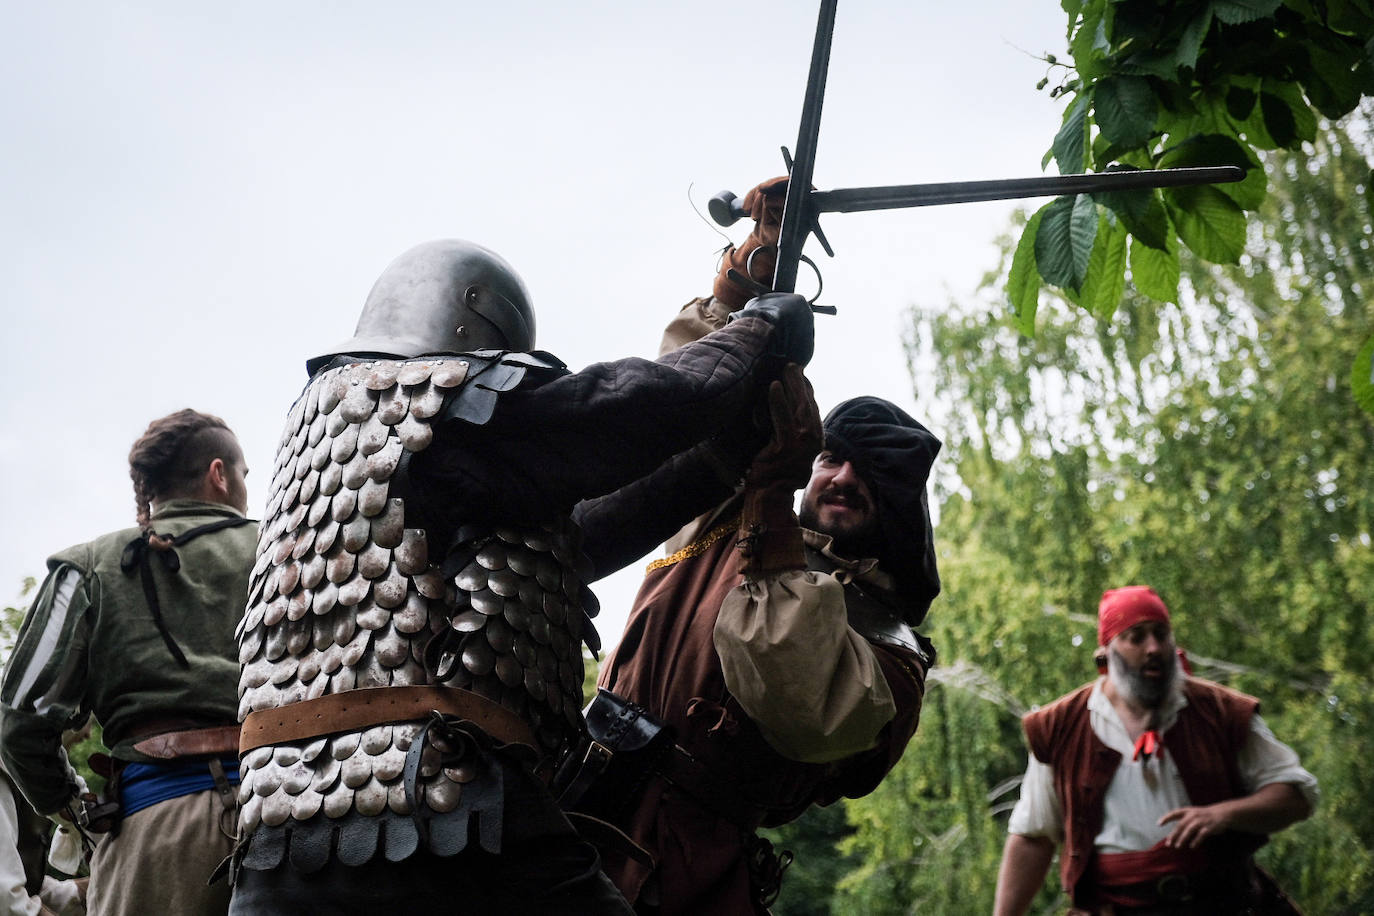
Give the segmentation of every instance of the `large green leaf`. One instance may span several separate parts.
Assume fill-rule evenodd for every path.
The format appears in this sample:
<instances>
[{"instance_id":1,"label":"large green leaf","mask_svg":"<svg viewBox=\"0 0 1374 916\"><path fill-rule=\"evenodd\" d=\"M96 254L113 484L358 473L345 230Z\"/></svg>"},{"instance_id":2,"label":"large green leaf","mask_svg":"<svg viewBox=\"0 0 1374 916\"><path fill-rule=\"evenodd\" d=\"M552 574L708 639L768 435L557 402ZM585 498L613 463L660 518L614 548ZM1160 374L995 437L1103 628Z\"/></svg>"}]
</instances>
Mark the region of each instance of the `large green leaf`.
<instances>
[{"instance_id":1,"label":"large green leaf","mask_svg":"<svg viewBox=\"0 0 1374 916\"><path fill-rule=\"evenodd\" d=\"M1034 242L1036 266L1042 278L1053 285L1076 291L1080 286L1088 264L1097 227L1096 206L1088 194L1057 198L1042 210L1042 221Z\"/></svg>"},{"instance_id":2,"label":"large green leaf","mask_svg":"<svg viewBox=\"0 0 1374 916\"><path fill-rule=\"evenodd\" d=\"M1297 11L1307 18L1313 18L1317 16L1314 5L1314 0L1284 0L1284 5L1289 9Z\"/></svg>"},{"instance_id":3,"label":"large green leaf","mask_svg":"<svg viewBox=\"0 0 1374 916\"><path fill-rule=\"evenodd\" d=\"M1325 116L1337 120L1353 109L1362 96L1362 86L1355 69L1364 57L1364 50L1352 42L1344 42L1334 38L1313 40L1310 56L1312 71L1301 78L1303 88L1314 106Z\"/></svg>"},{"instance_id":4,"label":"large green leaf","mask_svg":"<svg viewBox=\"0 0 1374 916\"><path fill-rule=\"evenodd\" d=\"M1099 218L1097 204L1089 194L1074 196L1070 225L1070 235L1077 280L1073 285L1075 289L1080 286L1095 243Z\"/></svg>"},{"instance_id":5,"label":"large green leaf","mask_svg":"<svg viewBox=\"0 0 1374 916\"><path fill-rule=\"evenodd\" d=\"M1095 241L1080 292L1080 305L1099 318L1110 318L1120 302L1124 291L1127 242L1127 233L1124 226L1104 211L1099 217Z\"/></svg>"},{"instance_id":6,"label":"large green leaf","mask_svg":"<svg viewBox=\"0 0 1374 916\"><path fill-rule=\"evenodd\" d=\"M1150 49L1135 53L1122 60L1118 67L1119 72L1132 75L1152 76L1171 81L1178 79L1178 64L1172 51L1166 51Z\"/></svg>"},{"instance_id":7,"label":"large green leaf","mask_svg":"<svg viewBox=\"0 0 1374 916\"><path fill-rule=\"evenodd\" d=\"M1160 158L1159 165L1163 168L1175 168L1234 165L1246 170L1245 178L1239 182L1216 186L1243 209L1257 209L1267 193L1267 177L1258 162L1246 148L1234 138L1218 134L1209 134L1192 138L1167 150Z\"/></svg>"},{"instance_id":8,"label":"large green leaf","mask_svg":"<svg viewBox=\"0 0 1374 916\"><path fill-rule=\"evenodd\" d=\"M1260 105L1266 129L1269 135L1278 146L1284 148L1293 148L1297 142L1296 118L1293 111L1283 99L1271 92L1262 92L1260 96Z\"/></svg>"},{"instance_id":9,"label":"large green leaf","mask_svg":"<svg viewBox=\"0 0 1374 916\"><path fill-rule=\"evenodd\" d=\"M1273 91L1283 99L1294 113L1296 130L1299 139L1308 142L1314 141L1317 135L1318 119L1297 83L1289 82L1275 87Z\"/></svg>"},{"instance_id":10,"label":"large green leaf","mask_svg":"<svg viewBox=\"0 0 1374 916\"><path fill-rule=\"evenodd\" d=\"M1078 26L1071 34L1069 47L1079 76L1086 80L1093 80L1106 66L1105 58L1110 49L1105 23L1107 4L1104 0L1089 0L1082 8Z\"/></svg>"},{"instance_id":11,"label":"large green leaf","mask_svg":"<svg viewBox=\"0 0 1374 916\"><path fill-rule=\"evenodd\" d=\"M1087 150L1087 118L1091 97L1091 91L1079 94L1065 114L1061 128L1054 140L1053 146L1054 156L1061 174L1072 174L1084 171L1084 163Z\"/></svg>"},{"instance_id":12,"label":"large green leaf","mask_svg":"<svg viewBox=\"0 0 1374 916\"><path fill-rule=\"evenodd\" d=\"M1042 219L1033 241L1036 270L1045 281L1060 287L1073 287L1075 283L1070 237L1070 227L1074 197L1059 197L1050 202L1037 215Z\"/></svg>"},{"instance_id":13,"label":"large green leaf","mask_svg":"<svg viewBox=\"0 0 1374 916\"><path fill-rule=\"evenodd\" d=\"M1363 344L1358 352L1352 367L1350 377L1353 394L1356 401L1366 412L1374 414L1374 335Z\"/></svg>"},{"instance_id":14,"label":"large green leaf","mask_svg":"<svg viewBox=\"0 0 1374 916\"><path fill-rule=\"evenodd\" d=\"M1090 163L1087 171L1100 171L1140 148L1134 145L1129 147L1109 142L1103 133L1099 131L1092 141Z\"/></svg>"},{"instance_id":15,"label":"large green leaf","mask_svg":"<svg viewBox=\"0 0 1374 916\"><path fill-rule=\"evenodd\" d=\"M1219 94L1206 96L1192 95L1180 105L1177 92L1166 102L1161 96L1163 108L1157 121L1157 129L1168 136L1170 143L1175 145L1191 137L1213 135L1231 136L1235 133L1224 96Z\"/></svg>"},{"instance_id":16,"label":"large green leaf","mask_svg":"<svg viewBox=\"0 0 1374 916\"><path fill-rule=\"evenodd\" d=\"M1168 189L1164 191L1165 202L1170 216L1177 228L1179 237L1195 254L1214 263L1237 263L1244 249L1246 226L1245 214L1236 203L1213 186L1193 186Z\"/></svg>"},{"instance_id":17,"label":"large green leaf","mask_svg":"<svg viewBox=\"0 0 1374 916\"><path fill-rule=\"evenodd\" d=\"M1234 137L1218 134L1207 134L1192 137L1169 147L1159 157L1158 166L1163 168L1235 165L1244 168L1256 167L1258 163Z\"/></svg>"},{"instance_id":18,"label":"large green leaf","mask_svg":"<svg viewBox=\"0 0 1374 916\"><path fill-rule=\"evenodd\" d=\"M1240 24L1271 16L1282 4L1282 0L1212 0L1211 7L1220 21L1230 24Z\"/></svg>"},{"instance_id":19,"label":"large green leaf","mask_svg":"<svg viewBox=\"0 0 1374 916\"><path fill-rule=\"evenodd\" d=\"M1332 29L1351 35L1357 36L1361 35L1374 36L1374 5L1364 0L1327 0L1326 7L1328 21Z\"/></svg>"},{"instance_id":20,"label":"large green leaf","mask_svg":"<svg viewBox=\"0 0 1374 916\"><path fill-rule=\"evenodd\" d=\"M1144 77L1134 76L1104 78L1096 84L1093 99L1095 120L1103 135L1110 143L1130 148L1144 144L1152 134L1156 117L1157 101L1148 81Z\"/></svg>"},{"instance_id":21,"label":"large green leaf","mask_svg":"<svg viewBox=\"0 0 1374 916\"><path fill-rule=\"evenodd\" d=\"M1238 182L1216 185L1217 189L1233 200L1237 205L1246 210L1258 210L1268 192L1268 178L1264 170L1260 166L1247 169L1244 179Z\"/></svg>"},{"instance_id":22,"label":"large green leaf","mask_svg":"<svg viewBox=\"0 0 1374 916\"><path fill-rule=\"evenodd\" d=\"M1171 236L1171 244L1167 250L1159 250L1140 243L1137 238L1130 242L1129 259L1132 283L1141 293L1161 302L1177 302L1180 276L1180 265L1177 244Z\"/></svg>"},{"instance_id":23,"label":"large green leaf","mask_svg":"<svg viewBox=\"0 0 1374 916\"><path fill-rule=\"evenodd\" d=\"M1119 217L1131 234L1146 245L1160 249L1165 249L1170 228L1165 210L1157 190L1149 189L1127 191L1103 192L1094 195L1097 201L1107 207Z\"/></svg>"},{"instance_id":24,"label":"large green leaf","mask_svg":"<svg viewBox=\"0 0 1374 916\"><path fill-rule=\"evenodd\" d=\"M1212 20L1212 9L1209 5L1196 15L1189 23L1180 37L1179 42L1174 54L1174 60L1179 66L1191 69L1195 68L1202 44Z\"/></svg>"},{"instance_id":25,"label":"large green leaf","mask_svg":"<svg viewBox=\"0 0 1374 916\"><path fill-rule=\"evenodd\" d=\"M1236 121L1244 121L1250 116L1254 109L1257 98L1256 93L1245 87L1232 85L1227 91L1226 96L1227 113Z\"/></svg>"},{"instance_id":26,"label":"large green leaf","mask_svg":"<svg viewBox=\"0 0 1374 916\"><path fill-rule=\"evenodd\" d=\"M1256 100L1247 118L1235 118L1229 126L1236 135L1242 136L1252 150L1271 150L1279 148L1279 144L1271 137L1265 124L1264 114L1259 101L1261 83L1257 81L1253 89Z\"/></svg>"},{"instance_id":27,"label":"large green leaf","mask_svg":"<svg viewBox=\"0 0 1374 916\"><path fill-rule=\"evenodd\" d=\"M1034 214L1027 223L1013 256L1007 283L1007 295L1013 310L1016 328L1025 336L1034 336L1035 320L1042 280L1036 266L1035 244L1045 210L1052 205L1046 205Z\"/></svg>"}]
</instances>

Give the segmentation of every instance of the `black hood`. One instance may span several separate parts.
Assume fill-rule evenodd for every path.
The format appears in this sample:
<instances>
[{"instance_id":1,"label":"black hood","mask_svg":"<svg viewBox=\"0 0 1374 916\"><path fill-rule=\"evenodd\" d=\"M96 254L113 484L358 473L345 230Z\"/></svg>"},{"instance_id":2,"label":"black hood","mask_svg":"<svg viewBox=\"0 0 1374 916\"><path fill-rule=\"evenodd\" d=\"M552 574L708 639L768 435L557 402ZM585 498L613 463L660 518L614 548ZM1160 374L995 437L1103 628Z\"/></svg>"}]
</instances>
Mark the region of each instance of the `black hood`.
<instances>
[{"instance_id":1,"label":"black hood","mask_svg":"<svg viewBox=\"0 0 1374 916\"><path fill-rule=\"evenodd\" d=\"M940 588L926 488L928 476L942 443L929 430L895 405L880 398L868 396L851 399L836 406L824 420L825 448L839 459L850 461L869 489L878 507L883 544L877 558L882 568L895 578L898 592L912 604L906 620L912 627L921 623Z\"/></svg>"}]
</instances>

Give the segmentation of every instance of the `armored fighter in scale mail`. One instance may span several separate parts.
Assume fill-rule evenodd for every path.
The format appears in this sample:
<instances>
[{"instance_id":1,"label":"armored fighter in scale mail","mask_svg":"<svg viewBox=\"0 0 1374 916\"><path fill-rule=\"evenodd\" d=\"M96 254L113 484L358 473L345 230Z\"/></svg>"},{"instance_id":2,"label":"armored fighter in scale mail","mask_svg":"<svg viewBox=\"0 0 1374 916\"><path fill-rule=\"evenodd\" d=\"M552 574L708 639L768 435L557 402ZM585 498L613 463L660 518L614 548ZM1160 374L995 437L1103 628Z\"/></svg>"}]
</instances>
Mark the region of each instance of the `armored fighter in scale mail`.
<instances>
[{"instance_id":1,"label":"armored fighter in scale mail","mask_svg":"<svg viewBox=\"0 0 1374 916\"><path fill-rule=\"evenodd\" d=\"M436 913L620 913L628 910L545 786L582 734L582 644L598 649L588 578L611 570L591 568L570 513L578 502L628 486L671 459L746 437L755 400L787 362L806 363L812 348L811 311L799 295L761 296L722 330L656 361L625 359L570 372L551 355L534 350L534 315L524 285L505 261L477 244L450 239L418 245L391 263L372 290L353 338L306 363L311 380L289 412L275 464L245 615L239 627L242 735L241 844L234 861L234 913L367 912L405 899ZM666 531L705 507L684 504L662 520ZM583 525L612 532L616 525L592 512L580 516Z\"/></svg>"}]
</instances>

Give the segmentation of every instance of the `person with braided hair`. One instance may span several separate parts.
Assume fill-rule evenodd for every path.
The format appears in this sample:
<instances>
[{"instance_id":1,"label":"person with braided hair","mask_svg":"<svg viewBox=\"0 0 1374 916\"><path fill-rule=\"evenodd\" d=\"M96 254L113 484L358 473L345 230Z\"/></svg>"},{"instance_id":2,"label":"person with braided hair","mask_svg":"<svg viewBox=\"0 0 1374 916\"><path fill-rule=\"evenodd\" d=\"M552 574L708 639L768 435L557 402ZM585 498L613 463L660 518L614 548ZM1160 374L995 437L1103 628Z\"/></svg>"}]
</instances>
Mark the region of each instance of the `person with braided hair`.
<instances>
[{"instance_id":1,"label":"person with braided hair","mask_svg":"<svg viewBox=\"0 0 1374 916\"><path fill-rule=\"evenodd\" d=\"M61 551L48 560L48 574L24 622L0 690L0 759L29 804L60 824L77 825L93 845L87 912L99 916L140 913L223 914L229 907L228 883L208 884L213 870L232 850L236 812L238 660L234 629L244 609L258 526L247 518L246 464L236 436L219 417L185 409L153 421L129 452L138 524ZM110 751L108 786L100 800L91 795L68 761L61 742L62 732L94 713Z\"/></svg>"}]
</instances>

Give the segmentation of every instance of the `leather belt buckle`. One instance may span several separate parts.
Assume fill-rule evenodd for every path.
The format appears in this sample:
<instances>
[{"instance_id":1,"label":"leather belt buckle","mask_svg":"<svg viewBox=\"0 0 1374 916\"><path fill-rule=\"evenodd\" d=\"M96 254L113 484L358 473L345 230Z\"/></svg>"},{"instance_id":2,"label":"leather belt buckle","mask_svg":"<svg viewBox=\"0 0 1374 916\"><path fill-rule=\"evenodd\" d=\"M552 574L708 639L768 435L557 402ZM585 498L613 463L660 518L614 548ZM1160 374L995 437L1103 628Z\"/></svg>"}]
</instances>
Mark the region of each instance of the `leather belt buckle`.
<instances>
[{"instance_id":1,"label":"leather belt buckle","mask_svg":"<svg viewBox=\"0 0 1374 916\"><path fill-rule=\"evenodd\" d=\"M83 800L81 809L78 815L78 823L90 833L102 834L111 832L120 818L120 802L103 800L91 801Z\"/></svg>"},{"instance_id":2,"label":"leather belt buckle","mask_svg":"<svg viewBox=\"0 0 1374 916\"><path fill-rule=\"evenodd\" d=\"M566 783L558 795L559 804L565 807L572 807L581 799L606 770L615 755L614 751L597 740L589 738L586 750L580 764L570 777L566 777L560 772L557 777L560 781L566 778Z\"/></svg>"},{"instance_id":3,"label":"leather belt buckle","mask_svg":"<svg viewBox=\"0 0 1374 916\"><path fill-rule=\"evenodd\" d=\"M1155 885L1155 891L1161 901L1172 903L1181 903L1190 901L1193 897L1193 892L1192 882L1189 876L1184 874L1170 874L1159 878Z\"/></svg>"},{"instance_id":4,"label":"leather belt buckle","mask_svg":"<svg viewBox=\"0 0 1374 916\"><path fill-rule=\"evenodd\" d=\"M583 761L584 765L592 768L598 773L603 772L615 754L609 748L594 739L589 739L588 746Z\"/></svg>"}]
</instances>

